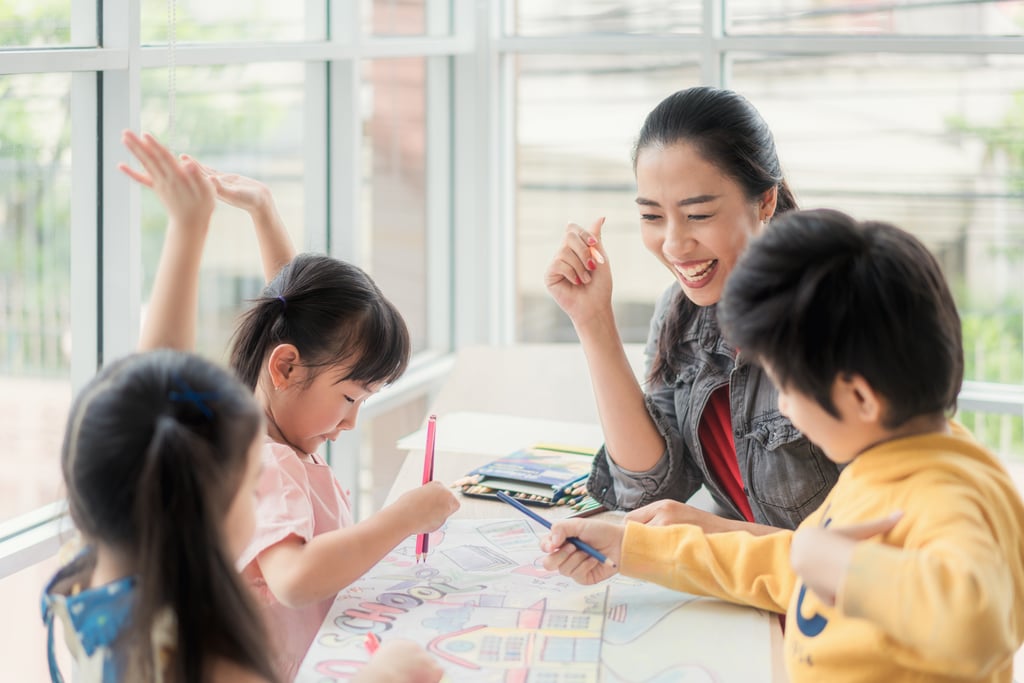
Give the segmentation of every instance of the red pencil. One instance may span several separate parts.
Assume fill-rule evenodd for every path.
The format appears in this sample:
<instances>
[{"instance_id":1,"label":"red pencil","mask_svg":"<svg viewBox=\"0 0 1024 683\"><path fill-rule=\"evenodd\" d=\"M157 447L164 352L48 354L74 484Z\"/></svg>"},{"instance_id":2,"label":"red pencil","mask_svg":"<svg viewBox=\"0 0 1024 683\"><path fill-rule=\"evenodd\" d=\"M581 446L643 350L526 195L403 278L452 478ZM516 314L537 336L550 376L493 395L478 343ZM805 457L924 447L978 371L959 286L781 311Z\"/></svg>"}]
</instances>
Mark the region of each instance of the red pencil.
<instances>
[{"instance_id":1,"label":"red pencil","mask_svg":"<svg viewBox=\"0 0 1024 683\"><path fill-rule=\"evenodd\" d=\"M434 450L436 431L436 415L430 415L428 419L422 483L425 484L433 479L433 470ZM429 541L429 534L424 533L417 536L416 553L416 562L425 561L427 556Z\"/></svg>"}]
</instances>

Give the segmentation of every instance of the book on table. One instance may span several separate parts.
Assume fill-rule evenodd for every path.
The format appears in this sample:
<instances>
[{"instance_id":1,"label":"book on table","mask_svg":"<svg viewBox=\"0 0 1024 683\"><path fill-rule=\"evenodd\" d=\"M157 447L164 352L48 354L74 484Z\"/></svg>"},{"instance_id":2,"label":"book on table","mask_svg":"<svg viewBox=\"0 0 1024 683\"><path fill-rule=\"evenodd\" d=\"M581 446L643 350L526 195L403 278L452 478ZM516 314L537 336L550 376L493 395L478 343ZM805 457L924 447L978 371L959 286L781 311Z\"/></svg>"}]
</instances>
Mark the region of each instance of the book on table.
<instances>
[{"instance_id":1,"label":"book on table","mask_svg":"<svg viewBox=\"0 0 1024 683\"><path fill-rule=\"evenodd\" d=\"M543 506L568 505L582 514L595 511L599 504L587 495L586 482L590 473L595 449L589 448L547 443L539 443L518 450L488 463L469 472L466 477L456 482L464 495L491 498L496 498L495 491L501 491L527 504Z\"/></svg>"}]
</instances>

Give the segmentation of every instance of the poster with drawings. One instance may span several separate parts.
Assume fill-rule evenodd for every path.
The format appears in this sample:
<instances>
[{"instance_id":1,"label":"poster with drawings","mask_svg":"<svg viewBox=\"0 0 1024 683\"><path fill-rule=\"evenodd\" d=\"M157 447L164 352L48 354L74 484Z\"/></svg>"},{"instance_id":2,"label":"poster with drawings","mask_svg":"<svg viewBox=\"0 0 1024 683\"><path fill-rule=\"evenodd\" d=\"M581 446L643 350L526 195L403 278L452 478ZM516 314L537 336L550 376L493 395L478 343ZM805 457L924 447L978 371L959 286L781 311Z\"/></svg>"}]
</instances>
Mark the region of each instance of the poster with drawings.
<instances>
[{"instance_id":1,"label":"poster with drawings","mask_svg":"<svg viewBox=\"0 0 1024 683\"><path fill-rule=\"evenodd\" d=\"M588 588L542 568L538 531L527 519L450 520L442 530L432 535L428 561L415 564L415 538L408 539L358 582L339 593L296 678L301 683L329 683L345 681L366 662L365 634L373 630L382 640L399 636L423 644L442 664L449 682L540 683L640 682L709 683L770 681L769 614L677 592L620 576Z\"/></svg>"}]
</instances>

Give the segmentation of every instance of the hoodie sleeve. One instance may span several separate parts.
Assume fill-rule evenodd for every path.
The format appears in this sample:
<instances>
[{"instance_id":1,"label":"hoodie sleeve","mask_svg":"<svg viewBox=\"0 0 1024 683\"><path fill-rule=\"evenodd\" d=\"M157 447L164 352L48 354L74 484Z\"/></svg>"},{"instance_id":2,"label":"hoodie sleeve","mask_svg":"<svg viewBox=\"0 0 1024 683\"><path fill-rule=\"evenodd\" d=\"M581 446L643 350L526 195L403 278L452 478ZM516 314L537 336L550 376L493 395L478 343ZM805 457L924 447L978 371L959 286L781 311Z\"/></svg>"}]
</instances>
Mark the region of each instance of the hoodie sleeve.
<instances>
[{"instance_id":1,"label":"hoodie sleeve","mask_svg":"<svg viewBox=\"0 0 1024 683\"><path fill-rule=\"evenodd\" d=\"M754 536L744 531L706 534L695 525L680 525L653 527L631 522L626 527L622 549L621 572L625 575L653 582L675 590L719 598L733 603L751 606L779 613L786 611L796 580L788 559L793 531L785 530L762 536Z\"/></svg>"}]
</instances>

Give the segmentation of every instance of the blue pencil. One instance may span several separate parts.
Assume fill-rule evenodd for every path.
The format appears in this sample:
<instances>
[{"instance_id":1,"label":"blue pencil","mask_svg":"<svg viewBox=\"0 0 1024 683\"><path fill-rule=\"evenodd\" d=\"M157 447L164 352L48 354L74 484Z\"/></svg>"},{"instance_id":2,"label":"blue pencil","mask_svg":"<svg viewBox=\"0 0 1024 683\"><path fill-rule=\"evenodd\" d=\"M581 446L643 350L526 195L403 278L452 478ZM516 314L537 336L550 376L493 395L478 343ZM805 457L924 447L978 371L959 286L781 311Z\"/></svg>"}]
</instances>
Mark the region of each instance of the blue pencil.
<instances>
[{"instance_id":1,"label":"blue pencil","mask_svg":"<svg viewBox=\"0 0 1024 683\"><path fill-rule=\"evenodd\" d=\"M551 524L548 520L531 510L521 503L502 491L496 491L495 495L501 500L512 505L517 509L550 530ZM613 567L616 567L615 563L593 547L576 537L570 537L567 540L579 549L585 552L603 564Z\"/></svg>"}]
</instances>

